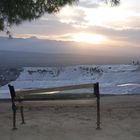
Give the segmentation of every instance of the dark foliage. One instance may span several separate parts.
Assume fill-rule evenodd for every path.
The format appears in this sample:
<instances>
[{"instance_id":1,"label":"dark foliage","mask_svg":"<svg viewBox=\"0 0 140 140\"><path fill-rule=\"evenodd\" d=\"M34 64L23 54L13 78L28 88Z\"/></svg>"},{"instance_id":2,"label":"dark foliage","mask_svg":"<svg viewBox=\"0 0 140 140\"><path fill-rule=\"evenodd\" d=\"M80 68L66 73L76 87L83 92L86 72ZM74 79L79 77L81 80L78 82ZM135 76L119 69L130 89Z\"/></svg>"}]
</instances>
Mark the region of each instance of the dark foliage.
<instances>
[{"instance_id":1,"label":"dark foliage","mask_svg":"<svg viewBox=\"0 0 140 140\"><path fill-rule=\"evenodd\" d=\"M120 0L106 0L106 3L110 3L112 5L110 6L115 6L120 4ZM103 1L104 1L105 0L103 0Z\"/></svg>"}]
</instances>

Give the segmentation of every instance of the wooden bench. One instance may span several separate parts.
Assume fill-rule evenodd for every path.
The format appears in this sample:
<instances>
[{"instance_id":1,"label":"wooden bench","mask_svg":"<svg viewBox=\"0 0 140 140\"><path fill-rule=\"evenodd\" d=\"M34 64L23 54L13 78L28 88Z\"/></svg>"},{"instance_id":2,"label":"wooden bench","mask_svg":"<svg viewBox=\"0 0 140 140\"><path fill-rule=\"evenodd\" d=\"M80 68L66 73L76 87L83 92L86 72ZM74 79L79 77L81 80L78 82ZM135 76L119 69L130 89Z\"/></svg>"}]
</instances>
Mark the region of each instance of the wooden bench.
<instances>
[{"instance_id":1,"label":"wooden bench","mask_svg":"<svg viewBox=\"0 0 140 140\"><path fill-rule=\"evenodd\" d=\"M17 129L16 126L16 113L17 109L19 109L21 114L22 122L23 125L25 123L24 119L24 115L23 110L26 105L25 103L24 105L24 101L35 101L39 100L40 101L47 100L64 99L64 100L69 99L80 99L84 97L81 95L85 95L83 94L63 94L59 93L55 94L56 95L54 99L54 95L48 94L50 95L48 96L49 95L45 92L56 92L80 89L93 88L93 94L91 95L96 95L93 97L96 97L97 109L97 129L100 129L100 98L99 87L99 83L96 83L92 84L88 84L72 85L60 87L48 88L30 89L26 90L16 91L15 90L14 86L10 85L10 84L8 85L10 92L12 104L13 118L13 130ZM40 93L44 93L45 94L40 94Z\"/></svg>"}]
</instances>

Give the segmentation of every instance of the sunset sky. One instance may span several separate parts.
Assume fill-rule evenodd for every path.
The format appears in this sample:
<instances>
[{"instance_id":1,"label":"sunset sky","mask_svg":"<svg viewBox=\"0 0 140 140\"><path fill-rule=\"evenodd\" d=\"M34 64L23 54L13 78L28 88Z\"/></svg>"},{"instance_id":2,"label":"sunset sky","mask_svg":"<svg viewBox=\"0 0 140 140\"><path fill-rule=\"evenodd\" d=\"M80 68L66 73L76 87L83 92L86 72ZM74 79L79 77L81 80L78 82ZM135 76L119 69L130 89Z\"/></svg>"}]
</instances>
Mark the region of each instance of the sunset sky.
<instances>
[{"instance_id":1,"label":"sunset sky","mask_svg":"<svg viewBox=\"0 0 140 140\"><path fill-rule=\"evenodd\" d=\"M72 41L80 43L78 44L86 43L91 46L91 45L100 46L110 46L115 47L115 46L119 47L123 46L128 47L134 47L135 49L140 46L140 11L139 13L140 7L140 0L122 0L119 6L115 7L111 7L102 2L102 3L97 0L80 0L78 3L72 6L64 6L59 13L50 15L47 14L43 16L38 20L30 22L25 22L21 25L11 28L12 33L14 37L23 38L28 38L33 36L40 39L44 39L64 41ZM1 31L0 35L3 36L6 34Z\"/></svg>"}]
</instances>

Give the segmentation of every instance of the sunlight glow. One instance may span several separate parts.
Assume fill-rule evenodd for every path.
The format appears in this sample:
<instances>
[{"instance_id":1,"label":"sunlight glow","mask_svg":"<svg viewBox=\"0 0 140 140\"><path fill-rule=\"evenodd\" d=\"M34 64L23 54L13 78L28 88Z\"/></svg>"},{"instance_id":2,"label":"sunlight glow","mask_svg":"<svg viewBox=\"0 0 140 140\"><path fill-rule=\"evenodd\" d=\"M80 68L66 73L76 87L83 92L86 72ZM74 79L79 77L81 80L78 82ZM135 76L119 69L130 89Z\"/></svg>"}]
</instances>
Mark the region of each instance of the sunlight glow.
<instances>
[{"instance_id":1,"label":"sunlight glow","mask_svg":"<svg viewBox=\"0 0 140 140\"><path fill-rule=\"evenodd\" d=\"M93 44L100 44L106 41L107 40L106 37L105 37L101 35L94 34L88 33L77 33L79 34L74 34L73 37L73 41L80 42L90 43Z\"/></svg>"}]
</instances>

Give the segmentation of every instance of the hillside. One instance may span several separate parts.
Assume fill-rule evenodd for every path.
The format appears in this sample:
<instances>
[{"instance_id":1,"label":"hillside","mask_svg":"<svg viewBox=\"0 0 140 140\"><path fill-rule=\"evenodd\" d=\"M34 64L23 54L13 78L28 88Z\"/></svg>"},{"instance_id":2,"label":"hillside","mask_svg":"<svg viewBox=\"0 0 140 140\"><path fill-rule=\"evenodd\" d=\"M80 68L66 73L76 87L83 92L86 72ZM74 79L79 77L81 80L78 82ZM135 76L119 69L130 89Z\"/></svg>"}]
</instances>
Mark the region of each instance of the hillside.
<instances>
[{"instance_id":1,"label":"hillside","mask_svg":"<svg viewBox=\"0 0 140 140\"><path fill-rule=\"evenodd\" d=\"M24 67L16 81L11 82L15 87L17 89L33 88L48 87L61 86L73 84L90 83L100 82L100 90L101 94L140 94L140 66L138 65L75 65L77 66L46 67ZM0 88L0 98L5 97L9 97L7 85ZM80 90L70 92L92 92L92 88L88 90L84 90L80 91Z\"/></svg>"}]
</instances>

